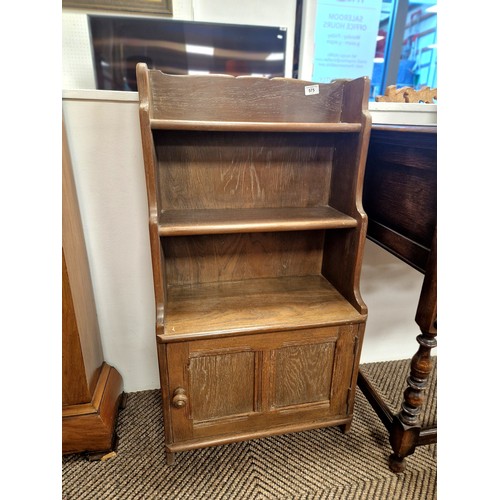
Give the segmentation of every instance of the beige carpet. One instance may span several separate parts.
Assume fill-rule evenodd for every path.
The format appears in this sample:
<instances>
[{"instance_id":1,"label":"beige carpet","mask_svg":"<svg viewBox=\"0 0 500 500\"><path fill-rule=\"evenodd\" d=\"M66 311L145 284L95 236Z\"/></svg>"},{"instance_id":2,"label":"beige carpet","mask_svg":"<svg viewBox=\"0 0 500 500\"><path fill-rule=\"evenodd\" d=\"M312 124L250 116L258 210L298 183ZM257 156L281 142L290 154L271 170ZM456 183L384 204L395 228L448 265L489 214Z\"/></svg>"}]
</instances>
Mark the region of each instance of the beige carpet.
<instances>
[{"instance_id":1,"label":"beige carpet","mask_svg":"<svg viewBox=\"0 0 500 500\"><path fill-rule=\"evenodd\" d=\"M436 498L436 445L418 447L413 455L408 458L406 471L397 475L388 469L387 460L391 452L387 432L358 388L356 398L354 421L349 433L344 434L337 428L327 428L179 453L173 466L167 466L165 459L160 390L129 393L126 407L120 412L117 427L119 438L116 457L105 461L90 461L83 456L73 454L62 458L62 488L64 500L141 500L164 499L223 500L292 499L297 500L336 499L431 500ZM385 400L395 409L399 407L409 368L409 360L362 365L365 372L380 389ZM436 409L435 397L430 397L425 414L426 420L435 419ZM434 372L429 393L434 395L436 374Z\"/></svg>"}]
</instances>

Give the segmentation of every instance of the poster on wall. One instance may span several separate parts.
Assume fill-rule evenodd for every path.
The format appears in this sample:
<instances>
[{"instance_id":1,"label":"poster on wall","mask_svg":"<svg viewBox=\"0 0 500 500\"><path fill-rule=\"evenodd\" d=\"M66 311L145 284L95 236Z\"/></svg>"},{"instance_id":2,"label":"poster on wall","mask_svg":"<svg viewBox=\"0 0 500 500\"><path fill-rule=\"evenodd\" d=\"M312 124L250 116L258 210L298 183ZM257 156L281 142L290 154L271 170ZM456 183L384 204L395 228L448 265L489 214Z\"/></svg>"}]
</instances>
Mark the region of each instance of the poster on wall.
<instances>
[{"instance_id":1,"label":"poster on wall","mask_svg":"<svg viewBox=\"0 0 500 500\"><path fill-rule=\"evenodd\" d=\"M366 76L371 77L373 69L374 59L382 0L317 0L315 31L315 41L312 80L318 82L329 82L336 79L346 78L351 79Z\"/></svg>"}]
</instances>

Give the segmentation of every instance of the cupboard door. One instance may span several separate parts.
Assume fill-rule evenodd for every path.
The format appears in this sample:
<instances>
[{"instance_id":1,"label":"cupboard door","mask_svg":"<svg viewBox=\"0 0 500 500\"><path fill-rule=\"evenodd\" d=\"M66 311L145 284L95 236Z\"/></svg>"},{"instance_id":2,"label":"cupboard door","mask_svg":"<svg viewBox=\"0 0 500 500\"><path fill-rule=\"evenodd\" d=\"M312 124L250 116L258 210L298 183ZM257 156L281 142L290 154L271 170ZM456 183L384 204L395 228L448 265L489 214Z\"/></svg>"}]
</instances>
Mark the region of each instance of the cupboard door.
<instances>
[{"instance_id":1,"label":"cupboard door","mask_svg":"<svg viewBox=\"0 0 500 500\"><path fill-rule=\"evenodd\" d=\"M169 381L172 428L172 441L177 442L195 438L201 434L211 433L206 429L217 428L217 433L224 429L227 424L244 419L255 411L259 372L259 354L246 345L236 346L225 346L222 341L215 341L186 342L169 344L167 348L167 361ZM180 407L176 407L174 399L177 391L186 403Z\"/></svg>"},{"instance_id":2,"label":"cupboard door","mask_svg":"<svg viewBox=\"0 0 500 500\"><path fill-rule=\"evenodd\" d=\"M268 435L290 426L297 430L318 426L320 422L332 424L348 416L350 395L353 381L353 363L357 347L358 325L350 325L228 337L223 339L197 340L167 344L168 385L170 394L171 436L173 443L208 439L212 436L232 435Z\"/></svg>"}]
</instances>

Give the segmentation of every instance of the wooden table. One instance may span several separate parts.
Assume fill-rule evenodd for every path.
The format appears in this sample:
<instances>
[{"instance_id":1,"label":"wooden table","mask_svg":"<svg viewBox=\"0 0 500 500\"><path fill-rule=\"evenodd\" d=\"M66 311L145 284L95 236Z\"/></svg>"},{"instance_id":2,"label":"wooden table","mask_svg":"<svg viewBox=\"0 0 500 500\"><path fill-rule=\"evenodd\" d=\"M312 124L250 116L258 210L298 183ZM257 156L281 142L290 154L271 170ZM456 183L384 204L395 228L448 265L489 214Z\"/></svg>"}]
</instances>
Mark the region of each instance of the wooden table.
<instances>
[{"instance_id":1,"label":"wooden table","mask_svg":"<svg viewBox=\"0 0 500 500\"><path fill-rule=\"evenodd\" d=\"M360 369L358 380L358 385L389 432L389 438L393 451L389 461L390 467L396 473L405 469L405 458L415 451L416 446L437 442L437 427L421 428L420 413L425 400L425 390L433 365L431 349L436 346L437 322L436 222L437 216L437 128L433 126L415 126L373 125L367 160L364 187L363 204L368 216L368 238L424 274L424 279L415 319L422 333L417 337L418 350L412 358L408 386L404 393L400 412L394 415L382 400L374 386Z\"/></svg>"}]
</instances>

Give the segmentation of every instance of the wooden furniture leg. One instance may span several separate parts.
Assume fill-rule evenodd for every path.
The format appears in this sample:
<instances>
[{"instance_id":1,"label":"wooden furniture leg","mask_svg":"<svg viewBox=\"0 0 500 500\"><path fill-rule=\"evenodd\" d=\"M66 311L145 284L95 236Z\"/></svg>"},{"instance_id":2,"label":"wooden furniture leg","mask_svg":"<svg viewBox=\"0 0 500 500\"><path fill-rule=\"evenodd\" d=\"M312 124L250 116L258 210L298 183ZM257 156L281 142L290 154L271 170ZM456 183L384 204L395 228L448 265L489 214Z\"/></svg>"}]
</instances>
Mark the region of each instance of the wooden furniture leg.
<instances>
[{"instance_id":1,"label":"wooden furniture leg","mask_svg":"<svg viewBox=\"0 0 500 500\"><path fill-rule=\"evenodd\" d=\"M431 354L432 348L436 347L437 323L436 319L437 304L436 233L434 237L415 319L422 332L417 338L419 349L412 359L408 386L404 393L404 400L401 406L401 411L394 417L390 431L390 441L393 451L389 461L390 468L395 472L402 472L405 468L405 457L413 453L420 440L421 429L420 416L422 406L425 401L425 391L433 365Z\"/></svg>"}]
</instances>

